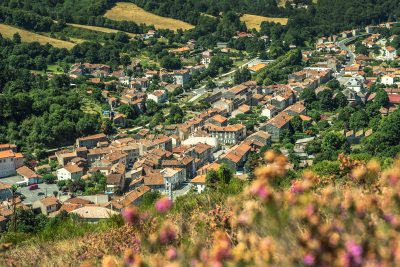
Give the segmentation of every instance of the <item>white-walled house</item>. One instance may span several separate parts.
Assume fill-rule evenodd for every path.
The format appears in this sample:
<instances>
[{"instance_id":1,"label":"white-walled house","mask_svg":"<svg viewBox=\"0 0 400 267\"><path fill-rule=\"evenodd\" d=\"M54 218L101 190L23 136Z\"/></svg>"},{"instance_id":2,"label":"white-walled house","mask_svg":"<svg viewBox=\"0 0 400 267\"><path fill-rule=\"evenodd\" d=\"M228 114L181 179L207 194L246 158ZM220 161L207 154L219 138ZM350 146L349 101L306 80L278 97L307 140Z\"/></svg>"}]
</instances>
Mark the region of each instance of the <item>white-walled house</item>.
<instances>
[{"instance_id":1,"label":"white-walled house","mask_svg":"<svg viewBox=\"0 0 400 267\"><path fill-rule=\"evenodd\" d=\"M68 166L61 169L57 170L57 179L60 180L77 179L78 177L83 175L83 169L79 167L76 165L71 165L73 166Z\"/></svg>"},{"instance_id":2,"label":"white-walled house","mask_svg":"<svg viewBox=\"0 0 400 267\"><path fill-rule=\"evenodd\" d=\"M39 184L37 183L42 183L42 176L36 173L27 167L25 166L19 167L16 171L19 177L20 176L28 185Z\"/></svg>"},{"instance_id":3,"label":"white-walled house","mask_svg":"<svg viewBox=\"0 0 400 267\"><path fill-rule=\"evenodd\" d=\"M397 56L397 50L394 48L390 46L386 47L385 48L385 57L388 59L392 59Z\"/></svg>"},{"instance_id":4,"label":"white-walled house","mask_svg":"<svg viewBox=\"0 0 400 267\"><path fill-rule=\"evenodd\" d=\"M392 74L389 74L382 76L381 81L381 83L388 85L391 85L395 83L396 81L396 76Z\"/></svg>"},{"instance_id":5,"label":"white-walled house","mask_svg":"<svg viewBox=\"0 0 400 267\"><path fill-rule=\"evenodd\" d=\"M363 81L361 77L360 79L361 75L360 77L353 77L346 82L346 84L345 84L348 89L351 89L357 92L361 92L363 88Z\"/></svg>"},{"instance_id":6,"label":"white-walled house","mask_svg":"<svg viewBox=\"0 0 400 267\"><path fill-rule=\"evenodd\" d=\"M167 94L165 90L156 90L153 92L149 93L147 98L152 100L156 102L157 103L162 103L166 101L167 101Z\"/></svg>"},{"instance_id":7,"label":"white-walled house","mask_svg":"<svg viewBox=\"0 0 400 267\"><path fill-rule=\"evenodd\" d=\"M165 189L165 190L167 193L171 190L175 190L184 180L183 175L183 171L180 169L166 168L160 173L164 175Z\"/></svg>"},{"instance_id":8,"label":"white-walled house","mask_svg":"<svg viewBox=\"0 0 400 267\"><path fill-rule=\"evenodd\" d=\"M267 104L267 105L263 107L261 114L263 116L269 117L267 118L270 119L274 117L275 116L277 112L276 113L276 108L275 106L271 104Z\"/></svg>"},{"instance_id":9,"label":"white-walled house","mask_svg":"<svg viewBox=\"0 0 400 267\"><path fill-rule=\"evenodd\" d=\"M179 70L174 70L172 76L174 79L174 84L181 84L182 86L189 82L190 80L190 74L188 69L181 69Z\"/></svg>"},{"instance_id":10,"label":"white-walled house","mask_svg":"<svg viewBox=\"0 0 400 267\"><path fill-rule=\"evenodd\" d=\"M197 188L197 192L200 193L205 189L205 183L206 175L201 175L203 176L198 176L191 180L191 185L196 187Z\"/></svg>"},{"instance_id":11,"label":"white-walled house","mask_svg":"<svg viewBox=\"0 0 400 267\"><path fill-rule=\"evenodd\" d=\"M181 142L180 141L180 137L174 134L169 137L172 139L172 143L173 147L179 146Z\"/></svg>"}]
</instances>

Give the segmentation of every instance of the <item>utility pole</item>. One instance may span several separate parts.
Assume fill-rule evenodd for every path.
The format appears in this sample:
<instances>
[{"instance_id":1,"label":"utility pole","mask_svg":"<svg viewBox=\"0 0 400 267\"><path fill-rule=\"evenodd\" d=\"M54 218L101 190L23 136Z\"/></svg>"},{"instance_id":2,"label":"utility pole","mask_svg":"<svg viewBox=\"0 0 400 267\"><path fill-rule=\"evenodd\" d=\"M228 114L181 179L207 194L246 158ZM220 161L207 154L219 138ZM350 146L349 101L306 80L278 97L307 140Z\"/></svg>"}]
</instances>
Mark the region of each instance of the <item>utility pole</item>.
<instances>
[{"instance_id":1,"label":"utility pole","mask_svg":"<svg viewBox=\"0 0 400 267\"><path fill-rule=\"evenodd\" d=\"M13 212L14 220L13 224L14 232L17 233L17 217L16 212L15 197L15 192L12 193L12 198Z\"/></svg>"},{"instance_id":2,"label":"utility pole","mask_svg":"<svg viewBox=\"0 0 400 267\"><path fill-rule=\"evenodd\" d=\"M16 234L17 232L17 218L16 211L15 196L15 192L18 190L13 186L12 185L11 189L9 189L12 195L12 199L13 215L13 229Z\"/></svg>"},{"instance_id":3,"label":"utility pole","mask_svg":"<svg viewBox=\"0 0 400 267\"><path fill-rule=\"evenodd\" d=\"M173 203L173 196L172 189L173 183L171 183L170 190L169 189L170 193L170 198Z\"/></svg>"}]
</instances>

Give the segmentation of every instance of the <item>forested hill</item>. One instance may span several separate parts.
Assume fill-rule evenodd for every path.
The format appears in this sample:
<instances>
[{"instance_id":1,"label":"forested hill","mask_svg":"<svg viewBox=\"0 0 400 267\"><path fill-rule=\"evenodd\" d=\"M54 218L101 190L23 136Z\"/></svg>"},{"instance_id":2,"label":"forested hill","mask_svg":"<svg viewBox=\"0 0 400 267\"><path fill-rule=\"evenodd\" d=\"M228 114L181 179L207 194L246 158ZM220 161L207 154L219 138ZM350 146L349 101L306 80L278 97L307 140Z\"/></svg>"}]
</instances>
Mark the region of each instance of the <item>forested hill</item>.
<instances>
[{"instance_id":1,"label":"forested hill","mask_svg":"<svg viewBox=\"0 0 400 267\"><path fill-rule=\"evenodd\" d=\"M337 34L345 30L360 28L370 25L374 25L380 22L397 21L400 19L400 8L397 0L319 0L317 4L309 7L307 10L303 10L291 16L285 28L286 30L285 41L292 43L300 44L304 41L309 41L313 38L324 36L328 36L331 34Z\"/></svg>"},{"instance_id":2,"label":"forested hill","mask_svg":"<svg viewBox=\"0 0 400 267\"><path fill-rule=\"evenodd\" d=\"M147 11L161 16L181 20L196 26L185 34L185 37L198 39L203 36L206 41L202 42L206 47L208 42L214 44L219 41L228 41L238 31L253 31L253 29L247 29L243 22L240 22L239 17L244 14L248 14L269 17L285 17L289 18L287 25L276 28L276 24L265 21L261 24L260 34L272 36L274 41L283 42L290 44L303 45L305 41L310 42L321 36L326 36L350 29L359 28L371 24L376 24L380 22L395 21L400 20L400 8L397 0L319 0L316 4L309 0L295 0L291 2L287 1L284 6L279 6L279 0L257 0L253 1L243 0L150 0L126 0L137 5ZM27 0L0 0L0 22L36 31L53 31L52 24L54 20L79 24L105 27L133 33L142 33L147 28L132 21L114 21L104 18L103 14L117 2L117 0ZM294 9L290 4L299 2L309 5L307 9ZM206 17L201 14L208 14L215 17Z\"/></svg>"}]
</instances>

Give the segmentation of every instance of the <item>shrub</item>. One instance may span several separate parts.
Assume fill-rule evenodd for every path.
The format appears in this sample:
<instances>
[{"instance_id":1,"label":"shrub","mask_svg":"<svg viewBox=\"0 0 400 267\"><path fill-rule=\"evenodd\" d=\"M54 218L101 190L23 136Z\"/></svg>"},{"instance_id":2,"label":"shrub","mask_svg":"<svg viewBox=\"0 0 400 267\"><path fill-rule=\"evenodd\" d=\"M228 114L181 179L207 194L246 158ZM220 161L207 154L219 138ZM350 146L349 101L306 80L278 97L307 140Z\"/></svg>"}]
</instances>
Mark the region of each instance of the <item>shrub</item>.
<instances>
[{"instance_id":1,"label":"shrub","mask_svg":"<svg viewBox=\"0 0 400 267\"><path fill-rule=\"evenodd\" d=\"M65 180L59 180L58 182L57 180L57 185L58 187L62 187L65 186L66 182Z\"/></svg>"},{"instance_id":2,"label":"shrub","mask_svg":"<svg viewBox=\"0 0 400 267\"><path fill-rule=\"evenodd\" d=\"M47 174L42 177L43 182L48 183L53 183L56 179L56 177L52 174Z\"/></svg>"}]
</instances>

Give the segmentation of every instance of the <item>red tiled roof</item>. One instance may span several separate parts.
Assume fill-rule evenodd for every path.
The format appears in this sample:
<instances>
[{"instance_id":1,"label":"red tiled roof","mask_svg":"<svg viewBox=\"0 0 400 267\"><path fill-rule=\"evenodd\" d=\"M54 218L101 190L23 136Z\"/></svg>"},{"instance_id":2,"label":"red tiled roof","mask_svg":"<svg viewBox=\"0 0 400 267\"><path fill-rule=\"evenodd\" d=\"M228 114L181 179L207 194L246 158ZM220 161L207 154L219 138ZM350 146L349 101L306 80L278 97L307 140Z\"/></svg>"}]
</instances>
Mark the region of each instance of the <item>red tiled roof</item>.
<instances>
[{"instance_id":1,"label":"red tiled roof","mask_svg":"<svg viewBox=\"0 0 400 267\"><path fill-rule=\"evenodd\" d=\"M390 104L391 103L398 103L396 104L400 103L400 95L394 94L388 94Z\"/></svg>"}]
</instances>

